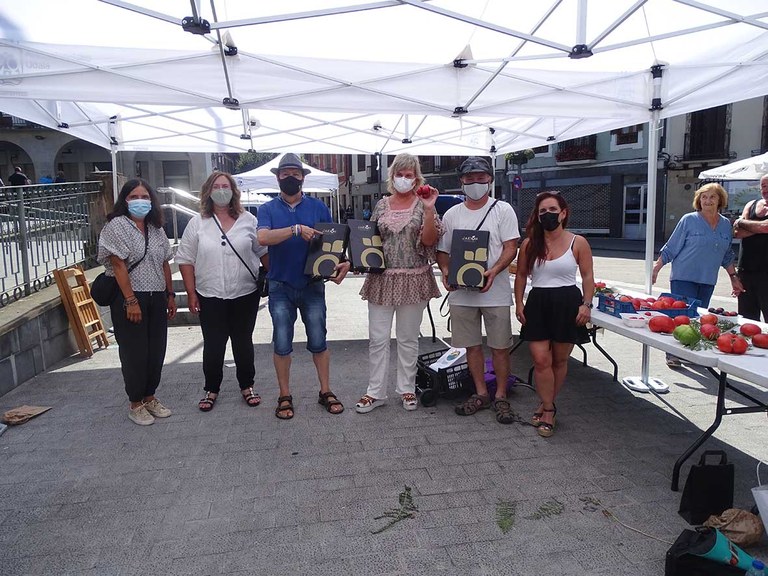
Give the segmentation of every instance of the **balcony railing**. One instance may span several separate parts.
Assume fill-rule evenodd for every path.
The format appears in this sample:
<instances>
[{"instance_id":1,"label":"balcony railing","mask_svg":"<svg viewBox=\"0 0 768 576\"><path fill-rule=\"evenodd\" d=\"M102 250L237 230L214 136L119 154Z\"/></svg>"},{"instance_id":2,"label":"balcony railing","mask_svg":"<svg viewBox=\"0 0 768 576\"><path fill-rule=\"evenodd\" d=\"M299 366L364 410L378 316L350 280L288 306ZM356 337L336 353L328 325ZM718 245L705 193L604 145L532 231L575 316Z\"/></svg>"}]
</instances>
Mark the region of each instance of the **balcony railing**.
<instances>
[{"instance_id":1,"label":"balcony railing","mask_svg":"<svg viewBox=\"0 0 768 576\"><path fill-rule=\"evenodd\" d=\"M558 143L555 158L558 163L563 163L585 161L592 161L596 160L597 154L597 135L592 135Z\"/></svg>"}]
</instances>

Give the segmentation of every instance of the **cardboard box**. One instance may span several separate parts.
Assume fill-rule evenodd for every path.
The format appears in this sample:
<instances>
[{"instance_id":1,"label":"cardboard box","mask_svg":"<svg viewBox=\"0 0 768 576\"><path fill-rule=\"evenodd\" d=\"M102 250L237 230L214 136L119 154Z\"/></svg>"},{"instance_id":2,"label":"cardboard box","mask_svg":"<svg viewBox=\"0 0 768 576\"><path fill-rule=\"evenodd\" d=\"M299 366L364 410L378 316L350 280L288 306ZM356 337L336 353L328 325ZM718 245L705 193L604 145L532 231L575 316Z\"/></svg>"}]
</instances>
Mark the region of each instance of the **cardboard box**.
<instances>
[{"instance_id":1,"label":"cardboard box","mask_svg":"<svg viewBox=\"0 0 768 576\"><path fill-rule=\"evenodd\" d=\"M349 254L352 270L358 272L378 273L383 272L386 268L382 246L382 240L376 222L352 219L347 222L349 226Z\"/></svg>"},{"instance_id":2,"label":"cardboard box","mask_svg":"<svg viewBox=\"0 0 768 576\"><path fill-rule=\"evenodd\" d=\"M322 234L311 240L304 273L313 277L327 279L335 276L335 268L343 259L347 247L349 228L346 224L330 223L318 223L313 227Z\"/></svg>"},{"instance_id":3,"label":"cardboard box","mask_svg":"<svg viewBox=\"0 0 768 576\"><path fill-rule=\"evenodd\" d=\"M485 285L486 279L484 275L487 270L489 232L481 230L466 230L458 229L453 231L449 266L448 283L451 287L469 290L481 290Z\"/></svg>"}]
</instances>

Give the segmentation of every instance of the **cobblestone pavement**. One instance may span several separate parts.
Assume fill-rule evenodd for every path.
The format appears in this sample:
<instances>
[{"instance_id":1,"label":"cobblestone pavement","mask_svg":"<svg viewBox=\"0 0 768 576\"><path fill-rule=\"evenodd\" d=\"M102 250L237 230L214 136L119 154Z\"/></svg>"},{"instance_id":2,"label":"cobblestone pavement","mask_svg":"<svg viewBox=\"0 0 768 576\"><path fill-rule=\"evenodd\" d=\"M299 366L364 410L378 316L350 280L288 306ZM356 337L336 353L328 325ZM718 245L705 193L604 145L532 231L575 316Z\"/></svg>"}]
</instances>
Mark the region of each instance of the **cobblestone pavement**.
<instances>
[{"instance_id":1,"label":"cobblestone pavement","mask_svg":"<svg viewBox=\"0 0 768 576\"><path fill-rule=\"evenodd\" d=\"M352 276L340 286L328 285L332 387L347 407L342 415L330 415L317 404L316 376L299 327L291 375L297 415L289 422L274 418L277 391L271 359L269 314L262 308L256 330L257 389L264 399L261 407L249 408L239 397L232 366L226 367L223 391L212 413L201 413L195 405L202 394L200 327L172 327L165 370L158 397L175 412L171 417L142 428L128 421L116 344L85 361L75 357L0 398L0 412L22 404L54 406L52 410L0 436L0 574L111 575L155 574L462 575L662 575L666 549L687 524L677 515L680 494L670 491L671 468L677 457L714 418L715 381L693 366L675 372L666 367L661 353L651 351L651 374L671 384L671 393L661 398L633 393L611 380L610 363L588 344L588 368L575 353L559 408L555 436L542 440L530 425L497 425L490 410L465 418L455 415L450 398L441 398L437 406L406 413L391 395L389 404L364 416L354 413L354 403L365 390L367 378L367 314L358 294L363 279ZM736 465L735 506L749 508L757 458L768 460L768 430L765 413L726 418L706 449L723 448ZM643 285L642 260L597 257L596 276L627 287ZM640 373L640 346L606 333L600 341L619 363L621 377ZM398 506L405 485L411 488L417 512L377 534L390 518L375 519ZM526 420L537 404L533 393L521 385L510 393L514 409ZM524 345L512 355L512 371L525 379L531 362ZM497 523L499 501L510 503L506 533ZM450 338L433 300L438 336ZM422 353L443 347L424 336ZM752 552L766 559L766 539ZM727 304L729 297L722 289L715 295ZM605 516L608 512L637 533ZM423 334L431 333L425 314ZM753 391L766 401L766 390Z\"/></svg>"}]
</instances>

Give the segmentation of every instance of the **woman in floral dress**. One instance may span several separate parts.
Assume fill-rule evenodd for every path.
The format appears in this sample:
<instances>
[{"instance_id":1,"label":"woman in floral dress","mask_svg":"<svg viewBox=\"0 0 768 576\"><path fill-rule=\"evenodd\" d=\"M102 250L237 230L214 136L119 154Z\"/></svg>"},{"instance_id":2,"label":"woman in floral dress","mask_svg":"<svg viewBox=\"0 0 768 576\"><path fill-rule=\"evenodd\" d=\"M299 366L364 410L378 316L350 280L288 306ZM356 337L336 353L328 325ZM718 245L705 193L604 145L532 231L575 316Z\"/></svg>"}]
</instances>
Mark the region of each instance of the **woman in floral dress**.
<instances>
[{"instance_id":1,"label":"woman in floral dress","mask_svg":"<svg viewBox=\"0 0 768 576\"><path fill-rule=\"evenodd\" d=\"M418 336L424 309L430 299L440 296L432 268L435 257L435 248L442 231L441 222L434 208L439 190L425 185L417 157L405 153L397 155L389 169L387 187L391 195L376 203L371 220L377 222L383 245L386 269L382 274L368 274L360 294L368 302L369 318L369 361L370 373L367 391L356 405L357 413L366 413L386 403L392 321L396 316L397 361L396 389L405 410L411 411L417 408L415 389L418 353Z\"/></svg>"}]
</instances>

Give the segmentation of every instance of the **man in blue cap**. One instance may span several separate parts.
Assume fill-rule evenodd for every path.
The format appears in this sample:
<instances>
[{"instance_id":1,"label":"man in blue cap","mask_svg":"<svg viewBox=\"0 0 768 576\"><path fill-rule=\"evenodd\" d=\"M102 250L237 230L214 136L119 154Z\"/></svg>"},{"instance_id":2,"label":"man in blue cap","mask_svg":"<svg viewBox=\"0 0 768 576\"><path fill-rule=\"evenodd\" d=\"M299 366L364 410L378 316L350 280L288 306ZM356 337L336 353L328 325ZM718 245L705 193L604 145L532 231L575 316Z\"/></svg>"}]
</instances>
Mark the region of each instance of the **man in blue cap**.
<instances>
[{"instance_id":1,"label":"man in blue cap","mask_svg":"<svg viewBox=\"0 0 768 576\"><path fill-rule=\"evenodd\" d=\"M312 354L320 385L319 403L332 414L339 414L345 408L329 388L330 356L326 340L326 308L324 283L303 273L311 239L320 233L314 227L317 223L333 221L329 209L321 200L304 195L302 188L305 176L310 173L297 155L288 152L280 160L277 168L270 169L277 177L280 195L259 208L258 221L258 239L260 244L268 247L270 266L267 277L269 284L269 309L273 324L273 357L280 393L275 414L280 420L293 418L294 410L289 384L294 325L299 311L307 334L307 348ZM336 266L337 274L331 281L339 284L351 267L347 261Z\"/></svg>"},{"instance_id":2,"label":"man in blue cap","mask_svg":"<svg viewBox=\"0 0 768 576\"><path fill-rule=\"evenodd\" d=\"M514 420L506 394L509 371L509 355L512 339L510 307L513 303L513 292L509 277L508 267L517 254L517 242L520 235L516 213L508 203L490 198L493 188L494 172L489 162L483 157L469 157L459 166L458 173L465 200L447 210L442 221L445 232L438 244L437 261L442 273L444 285L448 291L452 330L451 346L465 348L468 366L477 392L455 409L459 415L470 415L482 409L494 408L497 422L508 424ZM485 287L478 292L451 288L447 283L453 230L481 230L490 232ZM490 397L484 377L485 369L481 324L485 325L488 346L491 350L497 386L494 399Z\"/></svg>"}]
</instances>

